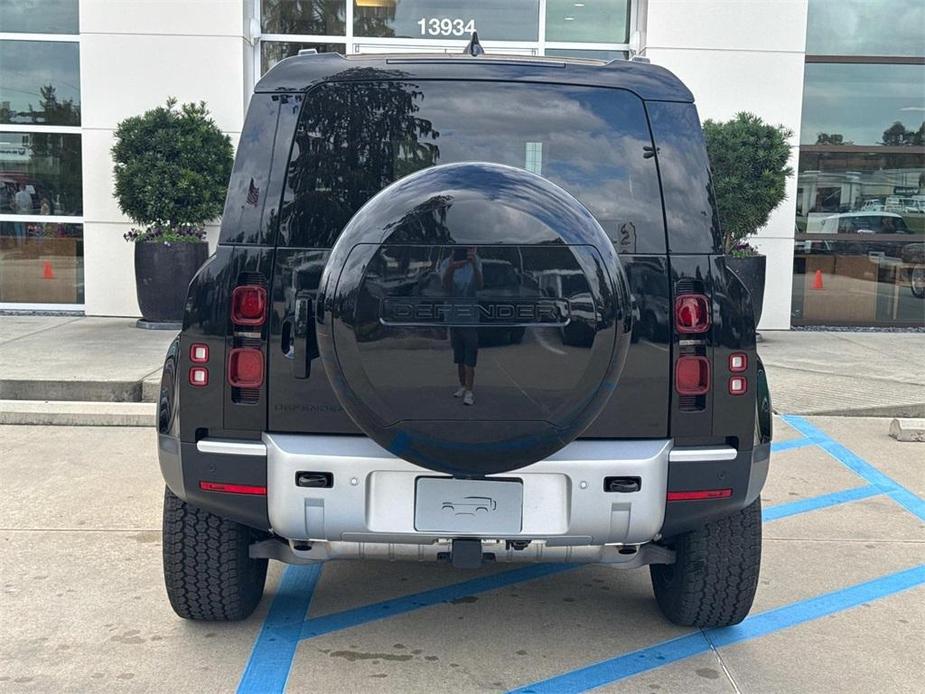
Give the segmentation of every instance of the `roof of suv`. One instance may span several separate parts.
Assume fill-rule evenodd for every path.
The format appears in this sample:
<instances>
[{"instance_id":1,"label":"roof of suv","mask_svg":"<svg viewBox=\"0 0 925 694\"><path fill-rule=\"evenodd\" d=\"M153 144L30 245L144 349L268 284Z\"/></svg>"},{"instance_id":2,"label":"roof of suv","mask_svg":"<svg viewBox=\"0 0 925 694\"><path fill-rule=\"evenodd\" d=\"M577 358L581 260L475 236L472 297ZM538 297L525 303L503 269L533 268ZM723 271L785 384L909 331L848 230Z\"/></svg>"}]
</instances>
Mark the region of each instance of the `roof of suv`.
<instances>
[{"instance_id":1,"label":"roof of suv","mask_svg":"<svg viewBox=\"0 0 925 694\"><path fill-rule=\"evenodd\" d=\"M343 55L334 52L294 56L281 61L262 77L255 88L255 92L283 92L304 91L323 81L394 79L440 79L517 81L598 86L626 89L647 100L693 102L693 95L674 74L662 67L640 62L624 60L604 61L550 57L539 57L487 54L475 57L465 54Z\"/></svg>"}]
</instances>

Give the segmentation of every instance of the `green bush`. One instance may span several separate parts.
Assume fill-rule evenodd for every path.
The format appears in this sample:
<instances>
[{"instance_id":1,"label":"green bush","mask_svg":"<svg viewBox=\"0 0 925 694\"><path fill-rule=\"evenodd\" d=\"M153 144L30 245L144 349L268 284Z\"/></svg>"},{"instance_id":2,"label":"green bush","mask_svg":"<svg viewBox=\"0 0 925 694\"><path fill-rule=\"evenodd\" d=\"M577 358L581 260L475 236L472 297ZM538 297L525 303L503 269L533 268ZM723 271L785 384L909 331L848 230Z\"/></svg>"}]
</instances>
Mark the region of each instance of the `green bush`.
<instances>
[{"instance_id":1,"label":"green bush","mask_svg":"<svg viewBox=\"0 0 925 694\"><path fill-rule=\"evenodd\" d=\"M177 107L176 99L171 98L162 106L122 121L115 131L116 143L112 149L115 179L115 193L120 209L143 229L131 230L124 238L133 241L196 241L204 238L203 224L220 216L233 163L233 150L230 138L221 131L210 117L204 102L198 104L188 103Z\"/></svg>"},{"instance_id":2,"label":"green bush","mask_svg":"<svg viewBox=\"0 0 925 694\"><path fill-rule=\"evenodd\" d=\"M771 126L752 113L740 112L731 120L724 122L706 121L703 126L710 163L720 223L723 231L725 252L737 255L749 255L755 252L745 240L767 223L771 212L784 200L786 179L794 173L788 162L791 149L787 139L794 133L783 125Z\"/></svg>"}]
</instances>

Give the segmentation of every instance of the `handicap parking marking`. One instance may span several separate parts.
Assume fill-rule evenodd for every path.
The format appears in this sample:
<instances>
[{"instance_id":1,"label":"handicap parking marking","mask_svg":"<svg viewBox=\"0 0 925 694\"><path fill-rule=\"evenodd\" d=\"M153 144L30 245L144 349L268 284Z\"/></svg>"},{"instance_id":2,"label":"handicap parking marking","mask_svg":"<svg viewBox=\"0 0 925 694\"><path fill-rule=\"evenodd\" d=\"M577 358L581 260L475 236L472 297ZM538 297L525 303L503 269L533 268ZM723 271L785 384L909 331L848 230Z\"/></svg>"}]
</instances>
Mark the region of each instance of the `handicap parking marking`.
<instances>
[{"instance_id":1,"label":"handicap parking marking","mask_svg":"<svg viewBox=\"0 0 925 694\"><path fill-rule=\"evenodd\" d=\"M315 618L305 619L322 565L288 566L285 570L264 625L259 634L237 690L238 694L260 694L272 692L284 693L295 652L300 641L440 604L449 603L454 600L575 569L577 564L535 564L465 581Z\"/></svg>"},{"instance_id":2,"label":"handicap parking marking","mask_svg":"<svg viewBox=\"0 0 925 694\"><path fill-rule=\"evenodd\" d=\"M777 504L763 509L762 516L763 521L769 522L808 512L865 499L883 494L882 490L872 485L849 489L786 503Z\"/></svg>"},{"instance_id":3,"label":"handicap parking marking","mask_svg":"<svg viewBox=\"0 0 925 694\"><path fill-rule=\"evenodd\" d=\"M805 436L815 440L820 448L870 484L880 489L883 494L887 495L921 520L925 520L925 501L885 474L802 417L794 415L786 415L781 418L789 425Z\"/></svg>"},{"instance_id":4,"label":"handicap parking marking","mask_svg":"<svg viewBox=\"0 0 925 694\"><path fill-rule=\"evenodd\" d=\"M748 617L739 625L700 631L588 666L545 680L512 690L509 694L534 694L582 692L616 682L714 649L747 641L859 606L925 584L925 564L903 571L787 605Z\"/></svg>"},{"instance_id":5,"label":"handicap parking marking","mask_svg":"<svg viewBox=\"0 0 925 694\"><path fill-rule=\"evenodd\" d=\"M420 592L315 618L306 618L321 566L290 566L286 568L264 624L258 636L238 687L238 694L254 694L258 692L284 692L295 653L300 641L403 614L475 594L575 569L574 564L536 564ZM563 688L541 688L534 691L573 691L562 678L577 677L577 673L594 673L592 677L600 677L602 672L621 672L632 655L650 663L639 673L709 650L711 644L728 645L704 636L732 629L740 629L741 636L731 643L750 639L815 618L800 615L813 614L843 593L845 607L817 614L821 616L854 606L853 597L864 592L866 586L880 586L886 595L906 588L891 589L909 575L920 576L912 570L896 574L863 584L750 617L743 624L723 630L698 632L555 677L532 687L546 687L546 683L557 681ZM783 420L804 436L772 444L772 451L780 452L816 445L867 481L867 485L767 507L763 511L763 520L768 522L882 495L888 495L916 515L925 520L925 502L913 494L801 417L783 416ZM668 644L681 644L672 648L673 660L666 657L659 650ZM780 626L769 628L774 619L783 620ZM783 617L773 617L782 610L792 610ZM750 631L742 631L745 624L751 624ZM616 677L621 679L637 672Z\"/></svg>"}]
</instances>

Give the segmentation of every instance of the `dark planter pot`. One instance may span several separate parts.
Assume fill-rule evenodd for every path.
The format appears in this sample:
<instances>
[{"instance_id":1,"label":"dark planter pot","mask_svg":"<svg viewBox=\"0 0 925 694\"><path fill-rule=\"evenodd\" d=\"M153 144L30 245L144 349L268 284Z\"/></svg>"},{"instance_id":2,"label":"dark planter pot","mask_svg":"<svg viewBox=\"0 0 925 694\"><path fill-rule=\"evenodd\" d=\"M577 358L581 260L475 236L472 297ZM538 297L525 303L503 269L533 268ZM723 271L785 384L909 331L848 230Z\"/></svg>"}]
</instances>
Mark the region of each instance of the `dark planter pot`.
<instances>
[{"instance_id":1,"label":"dark planter pot","mask_svg":"<svg viewBox=\"0 0 925 694\"><path fill-rule=\"evenodd\" d=\"M766 274L766 257L761 255L746 257L740 257L726 256L726 264L739 278L748 290L752 299L756 328L760 320L762 311Z\"/></svg>"},{"instance_id":2,"label":"dark planter pot","mask_svg":"<svg viewBox=\"0 0 925 694\"><path fill-rule=\"evenodd\" d=\"M177 329L181 326L188 286L193 277L208 256L208 243L203 242L183 242L170 245L151 242L139 242L135 244L135 271L137 298L143 318L137 325L147 328Z\"/></svg>"}]
</instances>

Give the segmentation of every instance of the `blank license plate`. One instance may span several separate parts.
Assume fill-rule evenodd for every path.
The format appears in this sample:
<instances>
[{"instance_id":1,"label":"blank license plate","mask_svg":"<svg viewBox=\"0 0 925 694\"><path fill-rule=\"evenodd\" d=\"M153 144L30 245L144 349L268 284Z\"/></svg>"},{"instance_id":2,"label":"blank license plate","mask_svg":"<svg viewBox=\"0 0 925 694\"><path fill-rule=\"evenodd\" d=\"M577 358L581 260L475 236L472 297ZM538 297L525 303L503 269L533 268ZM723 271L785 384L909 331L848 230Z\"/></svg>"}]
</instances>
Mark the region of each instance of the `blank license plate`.
<instances>
[{"instance_id":1,"label":"blank license plate","mask_svg":"<svg viewBox=\"0 0 925 694\"><path fill-rule=\"evenodd\" d=\"M521 481L467 480L421 477L416 480L415 526L418 531L486 535L494 536L516 534L520 532L522 525L523 487Z\"/></svg>"}]
</instances>

